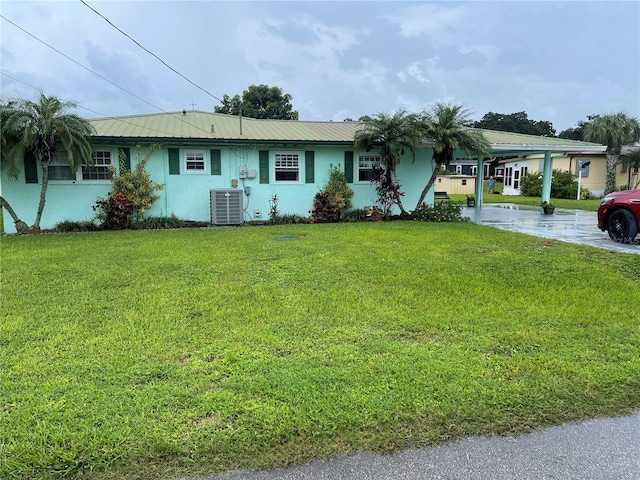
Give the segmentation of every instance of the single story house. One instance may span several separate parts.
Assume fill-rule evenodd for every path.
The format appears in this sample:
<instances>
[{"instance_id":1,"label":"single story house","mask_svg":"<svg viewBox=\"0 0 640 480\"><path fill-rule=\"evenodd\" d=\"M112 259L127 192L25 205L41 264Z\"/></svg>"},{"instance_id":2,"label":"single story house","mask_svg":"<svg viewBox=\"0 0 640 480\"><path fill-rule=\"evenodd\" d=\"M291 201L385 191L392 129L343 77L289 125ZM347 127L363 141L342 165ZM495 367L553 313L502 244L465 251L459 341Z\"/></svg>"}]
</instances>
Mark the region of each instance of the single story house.
<instances>
[{"instance_id":1,"label":"single story house","mask_svg":"<svg viewBox=\"0 0 640 480\"><path fill-rule=\"evenodd\" d=\"M552 155L552 168L563 171L569 171L580 178L581 187L589 189L594 197L600 197L604 195L604 191L606 179L606 165L607 159L605 153L595 153L591 151L576 150ZM522 155L500 161L505 168L504 187L503 193L510 195L520 195L520 179L528 173L544 172L544 155L539 153L526 155ZM616 184L620 187L632 184L634 172L632 168L628 168L624 162L620 162L616 167Z\"/></svg>"},{"instance_id":2,"label":"single story house","mask_svg":"<svg viewBox=\"0 0 640 480\"><path fill-rule=\"evenodd\" d=\"M208 112L184 110L180 112L102 118L90 120L96 131L92 139L94 147L94 165L73 172L62 154L50 166L47 201L41 222L41 228L51 228L63 220L88 220L94 217L93 207L98 198L104 198L112 187L108 172L109 164L118 167L119 152L123 152L128 166L135 167L138 145L145 152L152 143L161 145L150 156L147 169L153 181L165 185L158 200L148 214L160 216L174 215L183 219L211 222L216 225L232 225L268 218L271 199L277 195L279 212L308 216L315 195L327 181L332 166L341 168L354 192L353 204L356 209L374 205L377 199L374 186L370 182L372 168L380 163L379 151L355 151L353 144L354 135L363 125L358 122L324 122L252 119ZM562 139L480 130L492 146L492 156L540 153L545 157L545 174L549 173L549 185L543 188L543 198L550 193L551 156L575 151L602 153L605 146ZM35 218L42 182L40 166L32 159L25 158L25 165L16 181L5 176L0 177L0 193L13 207L19 217L29 224ZM397 177L405 194L403 202L408 211L413 209L432 172L432 148L428 142L416 152L415 160L407 153L397 167ZM482 180L475 182L476 206L482 206ZM16 232L11 216L4 214L5 233ZM482 174L484 158L477 158L477 171ZM425 201L433 204L433 188ZM464 158L464 152L455 152L457 157Z\"/></svg>"}]
</instances>

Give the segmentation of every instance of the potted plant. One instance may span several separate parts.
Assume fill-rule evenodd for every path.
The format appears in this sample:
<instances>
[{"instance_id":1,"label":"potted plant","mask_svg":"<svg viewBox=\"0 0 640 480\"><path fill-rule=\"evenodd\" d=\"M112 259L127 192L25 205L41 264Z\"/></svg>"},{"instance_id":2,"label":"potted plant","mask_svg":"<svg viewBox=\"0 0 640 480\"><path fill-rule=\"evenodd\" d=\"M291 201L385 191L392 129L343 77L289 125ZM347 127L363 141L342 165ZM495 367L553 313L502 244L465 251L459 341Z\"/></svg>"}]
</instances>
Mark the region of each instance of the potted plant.
<instances>
[{"instance_id":1,"label":"potted plant","mask_svg":"<svg viewBox=\"0 0 640 480\"><path fill-rule=\"evenodd\" d=\"M473 195L466 195L466 205L469 207L474 207L475 205L475 199Z\"/></svg>"},{"instance_id":2,"label":"potted plant","mask_svg":"<svg viewBox=\"0 0 640 480\"><path fill-rule=\"evenodd\" d=\"M544 202L541 202L541 206L545 215L549 215L553 214L555 209L555 205L552 203L546 201L542 201Z\"/></svg>"}]
</instances>

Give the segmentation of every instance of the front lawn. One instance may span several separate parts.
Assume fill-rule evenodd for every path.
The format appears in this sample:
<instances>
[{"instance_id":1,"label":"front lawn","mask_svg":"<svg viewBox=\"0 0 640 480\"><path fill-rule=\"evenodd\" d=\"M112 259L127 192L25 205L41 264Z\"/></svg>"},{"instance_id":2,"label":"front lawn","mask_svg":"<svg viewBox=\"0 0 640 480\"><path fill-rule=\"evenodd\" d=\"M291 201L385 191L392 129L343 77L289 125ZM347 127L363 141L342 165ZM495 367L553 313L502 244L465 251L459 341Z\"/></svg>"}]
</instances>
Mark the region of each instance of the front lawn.
<instances>
[{"instance_id":1,"label":"front lawn","mask_svg":"<svg viewBox=\"0 0 640 480\"><path fill-rule=\"evenodd\" d=\"M474 434L510 434L581 418L625 414L640 407L640 257L507 232L470 223L448 224L393 222L316 225L111 232L4 237L1 241L0 381L0 478L158 479L243 468L267 468L363 449L384 450L439 443Z\"/></svg>"},{"instance_id":2,"label":"front lawn","mask_svg":"<svg viewBox=\"0 0 640 480\"><path fill-rule=\"evenodd\" d=\"M483 196L483 201L485 204L496 203L510 203L522 205L539 206L541 199L538 197L530 197L515 195L489 194L485 192ZM578 210L597 211L601 203L601 199L580 200L572 199L560 199L552 198L551 202L558 208L574 209ZM451 194L451 202L466 204L466 195L462 194Z\"/></svg>"}]
</instances>

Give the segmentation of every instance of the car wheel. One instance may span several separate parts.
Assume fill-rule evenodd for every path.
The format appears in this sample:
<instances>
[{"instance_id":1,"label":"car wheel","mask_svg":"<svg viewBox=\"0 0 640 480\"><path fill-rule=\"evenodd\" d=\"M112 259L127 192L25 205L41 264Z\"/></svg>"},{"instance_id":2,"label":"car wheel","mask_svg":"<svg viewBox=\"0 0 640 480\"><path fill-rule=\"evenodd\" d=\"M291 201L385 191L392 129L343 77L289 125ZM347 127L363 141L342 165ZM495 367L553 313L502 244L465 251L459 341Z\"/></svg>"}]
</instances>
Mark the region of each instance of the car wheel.
<instances>
[{"instance_id":1,"label":"car wheel","mask_svg":"<svg viewBox=\"0 0 640 480\"><path fill-rule=\"evenodd\" d=\"M613 212L610 216L608 222L608 233L611 239L617 242L630 243L634 239L638 232L638 225L634 216L631 212L623 209L620 209Z\"/></svg>"}]
</instances>

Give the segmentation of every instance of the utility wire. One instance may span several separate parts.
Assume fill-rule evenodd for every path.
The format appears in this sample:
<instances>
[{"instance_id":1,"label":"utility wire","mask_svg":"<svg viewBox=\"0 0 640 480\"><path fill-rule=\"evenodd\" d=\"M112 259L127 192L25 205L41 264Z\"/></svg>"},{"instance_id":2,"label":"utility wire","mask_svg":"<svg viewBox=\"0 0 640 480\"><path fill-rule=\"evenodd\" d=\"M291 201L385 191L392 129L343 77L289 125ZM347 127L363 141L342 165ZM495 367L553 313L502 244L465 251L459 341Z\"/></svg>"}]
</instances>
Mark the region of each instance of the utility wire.
<instances>
[{"instance_id":1,"label":"utility wire","mask_svg":"<svg viewBox=\"0 0 640 480\"><path fill-rule=\"evenodd\" d=\"M77 103L77 107L86 110L95 114L107 120L113 120L125 124L135 126L135 127L169 136L173 135L172 133L160 130L155 129L124 120L120 117L110 116L96 111ZM41 90L29 84L6 73L7 72L0 71L0 75L1 74L15 81L33 89L35 91L41 91Z\"/></svg>"},{"instance_id":2,"label":"utility wire","mask_svg":"<svg viewBox=\"0 0 640 480\"><path fill-rule=\"evenodd\" d=\"M52 46L0 14L0 18L6 21L33 38L66 58L79 66L109 83L128 94L162 112L170 115L174 118L211 136L211 133L192 124L179 117L168 112L120 86L103 76L90 69L64 53Z\"/></svg>"},{"instance_id":3,"label":"utility wire","mask_svg":"<svg viewBox=\"0 0 640 480\"><path fill-rule=\"evenodd\" d=\"M110 25L117 30L134 43L139 47L151 55L161 62L162 64L194 86L220 102L224 102L221 99L214 95L204 88L198 85L181 73L169 65L157 55L146 48L128 34L119 28L103 15L92 7L84 0L80 0L81 2L96 14L106 21Z\"/></svg>"}]
</instances>

